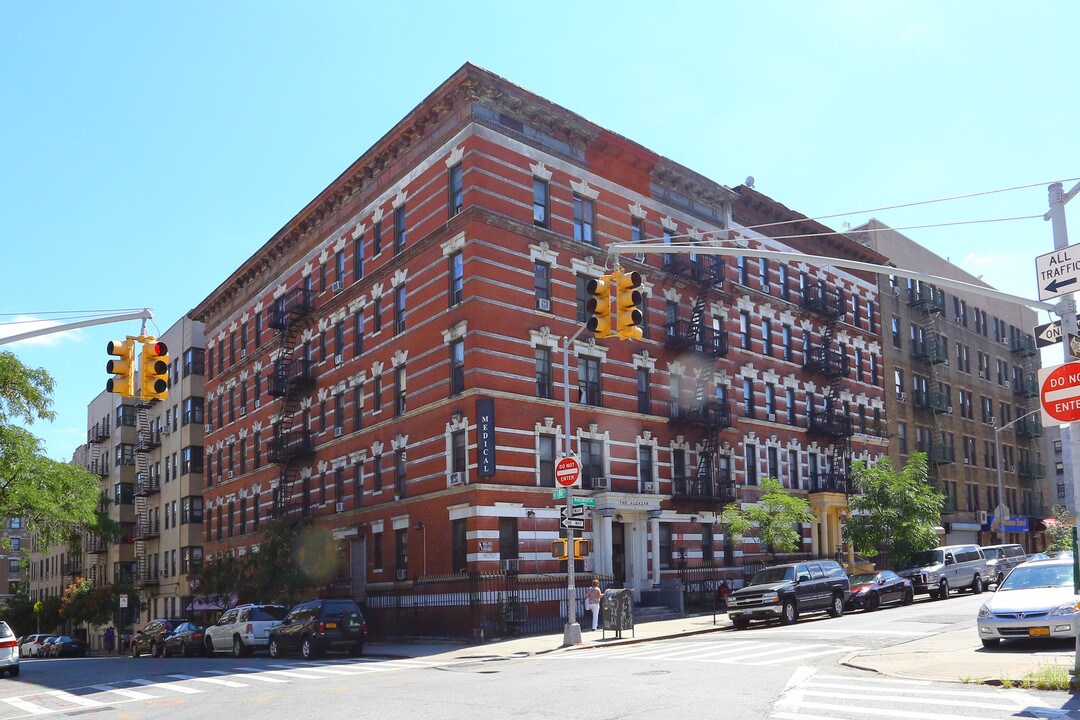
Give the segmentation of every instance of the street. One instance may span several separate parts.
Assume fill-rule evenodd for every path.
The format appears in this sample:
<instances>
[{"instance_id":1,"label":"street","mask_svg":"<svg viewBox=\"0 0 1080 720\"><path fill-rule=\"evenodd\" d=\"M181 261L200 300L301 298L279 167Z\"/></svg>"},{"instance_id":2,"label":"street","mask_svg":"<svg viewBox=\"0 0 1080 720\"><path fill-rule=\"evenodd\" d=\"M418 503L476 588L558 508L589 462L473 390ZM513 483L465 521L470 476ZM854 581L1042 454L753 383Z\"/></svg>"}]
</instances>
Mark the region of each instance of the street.
<instances>
[{"instance_id":1,"label":"street","mask_svg":"<svg viewBox=\"0 0 1080 720\"><path fill-rule=\"evenodd\" d=\"M863 650L900 646L916 638L967 628L975 645L974 616L984 597L964 594L939 603L923 599L911 606L847 614L837 619L815 614L790 627L768 625L653 641L584 649L516 650L525 641L450 648L443 652L408 658L410 646L377 646L379 654L357 659L332 655L310 662L294 657L276 661L262 654L251 658L132 659L127 657L24 661L20 678L0 680L0 720L56 714L117 718L241 718L256 712L259 718L355 717L476 719L485 718L643 717L682 720L687 717L776 718L944 718L1067 717L1069 694L888 677L839 664ZM1030 649L1047 656L1073 653L1073 647L1055 643ZM382 655L399 649L401 657Z\"/></svg>"}]
</instances>

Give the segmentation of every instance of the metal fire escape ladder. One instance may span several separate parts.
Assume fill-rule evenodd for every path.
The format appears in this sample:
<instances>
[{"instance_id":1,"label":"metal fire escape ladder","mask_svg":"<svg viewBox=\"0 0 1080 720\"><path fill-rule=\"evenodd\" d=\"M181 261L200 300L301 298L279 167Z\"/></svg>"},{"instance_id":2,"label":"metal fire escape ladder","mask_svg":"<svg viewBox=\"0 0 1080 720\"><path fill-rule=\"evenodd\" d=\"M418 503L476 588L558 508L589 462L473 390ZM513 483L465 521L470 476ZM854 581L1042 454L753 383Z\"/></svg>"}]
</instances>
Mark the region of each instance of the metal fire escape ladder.
<instances>
[{"instance_id":1,"label":"metal fire escape ladder","mask_svg":"<svg viewBox=\"0 0 1080 720\"><path fill-rule=\"evenodd\" d=\"M147 453L151 431L149 416L149 402L140 402L136 405L137 413L137 441L135 446L136 478L134 497L135 521L134 544L134 554L136 565L136 583L143 584L149 578L150 568L147 537L150 523L148 500L150 483L148 458Z\"/></svg>"},{"instance_id":2,"label":"metal fire escape ladder","mask_svg":"<svg viewBox=\"0 0 1080 720\"><path fill-rule=\"evenodd\" d=\"M808 419L808 432L830 438L826 446L828 459L828 468L816 478L811 478L811 487L821 490L851 493L849 472L850 456L850 440L853 424L841 405L841 391L849 370L847 354L841 349L834 349L836 326L844 312L843 300L839 291L830 289L824 281L805 286L801 307L820 316L824 320L818 347L811 348L805 368L826 377L829 381L824 394L824 408L819 412L810 412Z\"/></svg>"},{"instance_id":3,"label":"metal fire escape ladder","mask_svg":"<svg viewBox=\"0 0 1080 720\"><path fill-rule=\"evenodd\" d=\"M944 295L940 290L929 284L919 283L912 291L911 303L918 314L918 323L922 336L918 339L922 345L914 349L918 358L924 361L927 381L926 395L919 399L923 409L930 410L933 420L928 457L931 476L937 489L946 494L948 489L942 476L941 465L951 464L955 458L955 448L946 443L945 427L939 415L952 410L942 387L937 365L950 359L945 355L938 320L944 310Z\"/></svg>"},{"instance_id":4,"label":"metal fire escape ladder","mask_svg":"<svg viewBox=\"0 0 1080 720\"><path fill-rule=\"evenodd\" d=\"M304 323L312 311L311 291L304 288L298 288L278 299L269 322L279 333L279 348L270 379L270 393L281 398L281 407L275 424L270 446L270 460L280 464L279 482L273 496L273 514L278 517L287 516L292 504L292 488L299 476L298 460L309 446L305 428L296 426L296 420L301 411L300 390L310 378L310 368L306 354L297 355L296 351Z\"/></svg>"}]
</instances>

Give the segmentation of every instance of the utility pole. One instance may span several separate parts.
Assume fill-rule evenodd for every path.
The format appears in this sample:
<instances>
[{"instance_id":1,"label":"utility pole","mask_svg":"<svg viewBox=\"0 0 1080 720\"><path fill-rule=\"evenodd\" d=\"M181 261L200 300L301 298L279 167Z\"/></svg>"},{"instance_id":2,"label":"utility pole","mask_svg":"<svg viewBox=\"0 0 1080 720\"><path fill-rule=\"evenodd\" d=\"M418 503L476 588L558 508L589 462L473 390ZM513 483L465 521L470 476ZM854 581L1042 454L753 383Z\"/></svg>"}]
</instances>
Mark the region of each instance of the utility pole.
<instances>
[{"instance_id":1,"label":"utility pole","mask_svg":"<svg viewBox=\"0 0 1080 720\"><path fill-rule=\"evenodd\" d=\"M576 618L574 528L567 526L567 623L564 629L563 646L576 645L582 643L581 628ZM564 457L572 457L570 422L569 347L586 328L582 326L570 337L563 336L564 422ZM573 487L566 487L566 513L568 519L572 517L573 499Z\"/></svg>"}]
</instances>

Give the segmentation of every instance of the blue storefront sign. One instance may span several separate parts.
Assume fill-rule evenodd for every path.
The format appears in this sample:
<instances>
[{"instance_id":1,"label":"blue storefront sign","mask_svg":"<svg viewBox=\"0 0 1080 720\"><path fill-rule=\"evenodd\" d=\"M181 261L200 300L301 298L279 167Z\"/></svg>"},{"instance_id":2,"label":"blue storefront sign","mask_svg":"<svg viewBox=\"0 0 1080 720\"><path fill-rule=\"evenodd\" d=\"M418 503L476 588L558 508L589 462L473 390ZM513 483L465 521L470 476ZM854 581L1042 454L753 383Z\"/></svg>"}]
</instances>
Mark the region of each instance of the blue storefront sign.
<instances>
[{"instance_id":1,"label":"blue storefront sign","mask_svg":"<svg viewBox=\"0 0 1080 720\"><path fill-rule=\"evenodd\" d=\"M1005 532L1028 532L1030 529L1029 518L1026 516L1006 516L1003 528ZM995 533L999 529L995 524L995 514L988 514L987 519L987 529Z\"/></svg>"},{"instance_id":2,"label":"blue storefront sign","mask_svg":"<svg viewBox=\"0 0 1080 720\"><path fill-rule=\"evenodd\" d=\"M494 399L489 397L484 397L476 399L477 421L478 475L482 477L489 477L495 475L496 463L495 430Z\"/></svg>"}]
</instances>

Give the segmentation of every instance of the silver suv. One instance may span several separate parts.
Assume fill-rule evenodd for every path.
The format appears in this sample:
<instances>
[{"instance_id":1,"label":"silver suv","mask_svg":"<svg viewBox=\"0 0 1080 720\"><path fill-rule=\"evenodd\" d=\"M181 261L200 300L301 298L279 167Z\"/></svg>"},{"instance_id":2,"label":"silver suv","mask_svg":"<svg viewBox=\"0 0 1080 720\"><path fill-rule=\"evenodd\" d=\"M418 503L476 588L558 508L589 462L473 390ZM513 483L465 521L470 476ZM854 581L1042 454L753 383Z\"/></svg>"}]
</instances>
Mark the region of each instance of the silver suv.
<instances>
[{"instance_id":1,"label":"silver suv","mask_svg":"<svg viewBox=\"0 0 1080 720\"><path fill-rule=\"evenodd\" d=\"M230 609L224 612L216 623L206 628L204 644L208 653L221 652L231 652L233 656L238 658L253 654L257 650L267 648L270 630L280 624L288 612L284 606L269 604L245 604Z\"/></svg>"}]
</instances>

